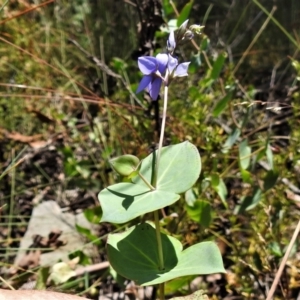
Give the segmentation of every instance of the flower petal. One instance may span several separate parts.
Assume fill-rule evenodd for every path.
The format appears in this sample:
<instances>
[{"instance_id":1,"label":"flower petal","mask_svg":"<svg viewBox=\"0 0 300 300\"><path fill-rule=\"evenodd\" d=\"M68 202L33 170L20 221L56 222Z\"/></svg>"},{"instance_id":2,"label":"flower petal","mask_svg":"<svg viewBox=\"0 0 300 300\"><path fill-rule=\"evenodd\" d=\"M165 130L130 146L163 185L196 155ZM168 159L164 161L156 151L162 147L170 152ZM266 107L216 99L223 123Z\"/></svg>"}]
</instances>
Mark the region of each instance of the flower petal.
<instances>
[{"instance_id":1,"label":"flower petal","mask_svg":"<svg viewBox=\"0 0 300 300\"><path fill-rule=\"evenodd\" d=\"M136 92L137 93L141 92L143 90L150 84L153 77L150 75L147 75L143 76L142 80L141 80L137 89Z\"/></svg>"},{"instance_id":2,"label":"flower petal","mask_svg":"<svg viewBox=\"0 0 300 300\"><path fill-rule=\"evenodd\" d=\"M151 83L150 85L149 83L149 92L150 96L152 99L153 100L157 100L159 93L162 82L162 79L158 77L154 79Z\"/></svg>"},{"instance_id":3,"label":"flower petal","mask_svg":"<svg viewBox=\"0 0 300 300\"><path fill-rule=\"evenodd\" d=\"M138 58L138 65L140 70L144 75L148 75L152 73L156 72L157 68L157 61L155 57L147 56L143 56Z\"/></svg>"},{"instance_id":4,"label":"flower petal","mask_svg":"<svg viewBox=\"0 0 300 300\"><path fill-rule=\"evenodd\" d=\"M190 63L191 62L186 62L179 64L176 69L175 72L174 77L179 77L188 76L187 69L188 71L188 67Z\"/></svg>"},{"instance_id":5,"label":"flower petal","mask_svg":"<svg viewBox=\"0 0 300 300\"><path fill-rule=\"evenodd\" d=\"M170 55L169 54L168 67L169 72L171 75L174 69L175 69L178 64L178 60Z\"/></svg>"},{"instance_id":6,"label":"flower petal","mask_svg":"<svg viewBox=\"0 0 300 300\"><path fill-rule=\"evenodd\" d=\"M164 53L162 54L157 54L156 57L157 62L158 66L158 70L161 74L162 75L164 74L168 63L168 55Z\"/></svg>"}]
</instances>

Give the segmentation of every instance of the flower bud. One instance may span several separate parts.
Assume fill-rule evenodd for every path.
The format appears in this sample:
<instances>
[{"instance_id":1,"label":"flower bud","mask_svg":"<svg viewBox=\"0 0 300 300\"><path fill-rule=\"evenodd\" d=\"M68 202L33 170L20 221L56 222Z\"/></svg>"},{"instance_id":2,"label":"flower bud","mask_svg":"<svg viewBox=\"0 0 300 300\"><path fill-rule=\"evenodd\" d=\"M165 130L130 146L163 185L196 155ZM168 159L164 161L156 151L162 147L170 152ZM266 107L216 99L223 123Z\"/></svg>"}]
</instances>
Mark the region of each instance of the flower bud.
<instances>
[{"instance_id":1,"label":"flower bud","mask_svg":"<svg viewBox=\"0 0 300 300\"><path fill-rule=\"evenodd\" d=\"M174 31L171 31L167 42L167 49L169 53L173 53L176 47L176 43L175 38Z\"/></svg>"},{"instance_id":2,"label":"flower bud","mask_svg":"<svg viewBox=\"0 0 300 300\"><path fill-rule=\"evenodd\" d=\"M191 25L189 28L189 30L196 34L198 34L198 35L202 33L203 32L201 32L204 27L204 26L193 24L195 25Z\"/></svg>"},{"instance_id":3,"label":"flower bud","mask_svg":"<svg viewBox=\"0 0 300 300\"><path fill-rule=\"evenodd\" d=\"M194 35L192 31L191 30L187 30L184 35L183 38L183 40L189 40L193 39Z\"/></svg>"},{"instance_id":4,"label":"flower bud","mask_svg":"<svg viewBox=\"0 0 300 300\"><path fill-rule=\"evenodd\" d=\"M187 29L187 24L189 20L186 20L186 21L182 23L180 27L178 28L177 33L177 37L180 41L182 39Z\"/></svg>"}]
</instances>

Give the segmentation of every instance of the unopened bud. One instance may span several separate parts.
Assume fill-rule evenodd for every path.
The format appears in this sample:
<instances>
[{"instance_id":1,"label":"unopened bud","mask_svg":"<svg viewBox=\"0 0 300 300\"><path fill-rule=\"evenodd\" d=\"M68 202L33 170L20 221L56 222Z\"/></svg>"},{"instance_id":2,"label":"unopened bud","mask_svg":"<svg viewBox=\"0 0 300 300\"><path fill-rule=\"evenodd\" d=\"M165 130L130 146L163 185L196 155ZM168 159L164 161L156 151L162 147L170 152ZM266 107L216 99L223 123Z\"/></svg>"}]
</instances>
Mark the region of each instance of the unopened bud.
<instances>
[{"instance_id":1,"label":"unopened bud","mask_svg":"<svg viewBox=\"0 0 300 300\"><path fill-rule=\"evenodd\" d=\"M171 31L167 42L167 49L169 53L173 53L176 47L176 43L175 38L174 31Z\"/></svg>"},{"instance_id":2,"label":"unopened bud","mask_svg":"<svg viewBox=\"0 0 300 300\"><path fill-rule=\"evenodd\" d=\"M192 31L191 30L187 30L184 35L183 38L183 40L189 40L193 39L194 35Z\"/></svg>"},{"instance_id":3,"label":"unopened bud","mask_svg":"<svg viewBox=\"0 0 300 300\"><path fill-rule=\"evenodd\" d=\"M198 35L202 33L202 28L203 30L204 26L193 24L195 25L191 25L189 28L189 30L196 34L198 34Z\"/></svg>"},{"instance_id":4,"label":"unopened bud","mask_svg":"<svg viewBox=\"0 0 300 300\"><path fill-rule=\"evenodd\" d=\"M179 38L180 39L182 38L185 33L187 29L187 24L189 20L186 20L186 21L182 23L180 27L178 28L177 35Z\"/></svg>"}]
</instances>

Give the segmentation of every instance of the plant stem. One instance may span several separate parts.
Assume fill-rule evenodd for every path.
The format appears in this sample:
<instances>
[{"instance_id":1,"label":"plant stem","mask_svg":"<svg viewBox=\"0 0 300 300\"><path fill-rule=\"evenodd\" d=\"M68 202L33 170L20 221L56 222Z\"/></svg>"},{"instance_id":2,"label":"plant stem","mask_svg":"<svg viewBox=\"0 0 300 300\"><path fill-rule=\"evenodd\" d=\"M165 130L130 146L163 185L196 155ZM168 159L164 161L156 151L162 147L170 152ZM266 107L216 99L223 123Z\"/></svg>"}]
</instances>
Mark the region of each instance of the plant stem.
<instances>
[{"instance_id":1,"label":"plant stem","mask_svg":"<svg viewBox=\"0 0 300 300\"><path fill-rule=\"evenodd\" d=\"M164 135L166 120L167 109L168 95L168 86L166 85L164 89L164 94L163 111L162 120L160 136L157 154L155 169L155 174L154 178L155 178L154 182L154 186L156 187L157 181L158 172L159 168L159 162L161 154L161 150L163 145Z\"/></svg>"},{"instance_id":2,"label":"plant stem","mask_svg":"<svg viewBox=\"0 0 300 300\"><path fill-rule=\"evenodd\" d=\"M161 271L164 270L164 261L162 243L161 234L160 230L159 215L159 211L157 210L155 211L154 212L154 217L155 225L156 235L158 250L159 264L159 268ZM164 283L160 283L162 284L159 284L159 298L160 300L164 300Z\"/></svg>"},{"instance_id":3,"label":"plant stem","mask_svg":"<svg viewBox=\"0 0 300 300\"><path fill-rule=\"evenodd\" d=\"M146 179L139 171L138 174L138 175L143 181L150 189L151 190L155 190L155 189Z\"/></svg>"},{"instance_id":4,"label":"plant stem","mask_svg":"<svg viewBox=\"0 0 300 300\"><path fill-rule=\"evenodd\" d=\"M153 186L156 187L157 185L157 180L159 168L159 163L163 144L165 127L166 123L167 108L168 92L168 86L166 85L165 84L164 93L163 113L162 120L161 129L159 143L158 147L156 160L154 177L153 182ZM154 211L154 217L156 233L157 245L159 261L159 268L160 270L164 270L164 262L163 251L159 219L159 211L157 210L158 211ZM160 283L162 284L159 284L159 294L160 300L164 300L164 283Z\"/></svg>"},{"instance_id":5,"label":"plant stem","mask_svg":"<svg viewBox=\"0 0 300 300\"><path fill-rule=\"evenodd\" d=\"M159 291L160 299L164 299L165 287L164 283L163 283L159 285Z\"/></svg>"},{"instance_id":6,"label":"plant stem","mask_svg":"<svg viewBox=\"0 0 300 300\"><path fill-rule=\"evenodd\" d=\"M155 211L154 212L154 219L155 223L156 235L158 249L159 265L159 269L162 270L164 269L164 261L162 245L161 235L160 230L159 215L159 211L157 210Z\"/></svg>"}]
</instances>

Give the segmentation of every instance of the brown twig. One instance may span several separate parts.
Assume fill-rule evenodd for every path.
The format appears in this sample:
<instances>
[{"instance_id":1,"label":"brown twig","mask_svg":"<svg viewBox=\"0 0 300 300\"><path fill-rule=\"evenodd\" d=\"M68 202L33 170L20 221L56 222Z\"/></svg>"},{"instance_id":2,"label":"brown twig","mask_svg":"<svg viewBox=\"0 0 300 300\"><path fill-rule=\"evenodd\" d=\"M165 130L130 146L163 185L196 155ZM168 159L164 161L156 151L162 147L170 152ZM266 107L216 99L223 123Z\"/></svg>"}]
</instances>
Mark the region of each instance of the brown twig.
<instances>
[{"instance_id":1,"label":"brown twig","mask_svg":"<svg viewBox=\"0 0 300 300\"><path fill-rule=\"evenodd\" d=\"M38 8L49 4L53 2L54 2L54 0L50 0L45 2L30 8L23 11L13 16L3 20L3 21L0 22L0 26L1 25L13 19L30 12L37 9Z\"/></svg>"},{"instance_id":2,"label":"brown twig","mask_svg":"<svg viewBox=\"0 0 300 300\"><path fill-rule=\"evenodd\" d=\"M97 271L108 268L110 265L108 261L104 262L98 263L97 264L91 265L77 269L76 271L75 269L76 275L76 276L80 276L86 273L89 273Z\"/></svg>"},{"instance_id":3,"label":"brown twig","mask_svg":"<svg viewBox=\"0 0 300 300\"><path fill-rule=\"evenodd\" d=\"M300 231L300 221L299 219L298 223L291 240L289 244L285 254L282 260L279 268L277 272L274 280L272 284L271 288L268 293L266 300L271 300L275 291L281 276L284 268L293 246Z\"/></svg>"}]
</instances>

